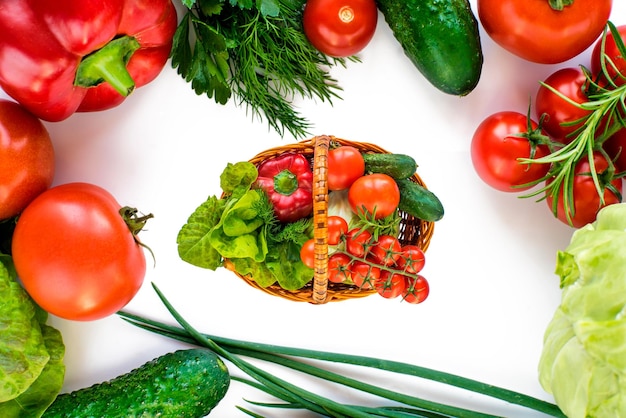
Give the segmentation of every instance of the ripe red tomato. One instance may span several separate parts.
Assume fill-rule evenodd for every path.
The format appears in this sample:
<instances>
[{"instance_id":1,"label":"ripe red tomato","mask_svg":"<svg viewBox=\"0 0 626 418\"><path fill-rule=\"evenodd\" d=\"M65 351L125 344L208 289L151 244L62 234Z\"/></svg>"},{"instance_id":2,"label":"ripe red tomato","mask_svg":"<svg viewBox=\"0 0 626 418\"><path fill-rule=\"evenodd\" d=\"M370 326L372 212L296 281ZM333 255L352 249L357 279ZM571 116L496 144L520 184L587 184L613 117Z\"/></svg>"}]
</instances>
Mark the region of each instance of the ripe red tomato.
<instances>
[{"instance_id":1,"label":"ripe red tomato","mask_svg":"<svg viewBox=\"0 0 626 418\"><path fill-rule=\"evenodd\" d=\"M622 182L621 178L605 180L603 177L609 165L607 161L602 154L595 152L594 157L595 169L600 178L601 185L604 189L604 204L600 204L600 197L596 189L591 173L591 169L588 158L585 157L577 163L574 169L573 192L573 198L568 211L565 210L563 195L563 187L559 188L556 216L560 221L568 225L578 228L595 221L598 212L602 207L621 202ZM546 201L551 211L554 207L554 196L548 195Z\"/></svg>"},{"instance_id":2,"label":"ripe red tomato","mask_svg":"<svg viewBox=\"0 0 626 418\"><path fill-rule=\"evenodd\" d=\"M382 235L378 237L378 241L374 244L370 250L370 254L377 263L386 266L390 266L396 263L400 257L401 253L401 244L396 237L389 235Z\"/></svg>"},{"instance_id":3,"label":"ripe red tomato","mask_svg":"<svg viewBox=\"0 0 626 418\"><path fill-rule=\"evenodd\" d=\"M350 271L349 266L351 262L351 258L347 254L341 253L334 253L329 257L328 264L328 281L336 283L342 283L349 279L350 279Z\"/></svg>"},{"instance_id":4,"label":"ripe red tomato","mask_svg":"<svg viewBox=\"0 0 626 418\"><path fill-rule=\"evenodd\" d=\"M328 234L327 241L329 245L338 245L342 239L348 231L348 224L346 220L340 216L330 216L327 218L327 222Z\"/></svg>"},{"instance_id":5,"label":"ripe red tomato","mask_svg":"<svg viewBox=\"0 0 626 418\"><path fill-rule=\"evenodd\" d=\"M95 185L84 183L69 183L48 189L31 202L18 218L12 242L12 253L16 271L26 290L41 307L52 314L66 319L83 321L100 319L114 313L126 305L140 289L146 272L146 262L143 250L120 213L121 207L110 193Z\"/></svg>"},{"instance_id":6,"label":"ripe red tomato","mask_svg":"<svg viewBox=\"0 0 626 418\"><path fill-rule=\"evenodd\" d=\"M407 276L402 275L397 273L393 273L387 270L381 271L379 279L374 282L375 288L380 295L386 298L396 298L405 292L407 285Z\"/></svg>"},{"instance_id":7,"label":"ripe red tomato","mask_svg":"<svg viewBox=\"0 0 626 418\"><path fill-rule=\"evenodd\" d=\"M423 250L419 247L415 245L406 245L401 248L401 253L399 258L397 261L397 265L404 271L411 274L417 274L424 268L425 264L425 254Z\"/></svg>"},{"instance_id":8,"label":"ripe red tomato","mask_svg":"<svg viewBox=\"0 0 626 418\"><path fill-rule=\"evenodd\" d=\"M366 47L373 37L376 29L378 14L377 6L374 0L307 0L303 12L303 26L305 34L313 46L324 54L335 57L345 57L354 55Z\"/></svg>"},{"instance_id":9,"label":"ripe red tomato","mask_svg":"<svg viewBox=\"0 0 626 418\"><path fill-rule=\"evenodd\" d=\"M376 219L382 219L394 213L398 206L400 199L400 194L398 186L394 179L387 174L377 173L361 176L353 183L348 192L348 201L353 211L358 214L363 212L363 208Z\"/></svg>"},{"instance_id":10,"label":"ripe red tomato","mask_svg":"<svg viewBox=\"0 0 626 418\"><path fill-rule=\"evenodd\" d=\"M603 146L607 153L614 163L616 167L616 172L621 172L626 171L626 129L620 129L619 131L606 140Z\"/></svg>"},{"instance_id":11,"label":"ripe red tomato","mask_svg":"<svg viewBox=\"0 0 626 418\"><path fill-rule=\"evenodd\" d=\"M340 146L329 151L327 163L328 171L328 189L332 191L337 191L347 189L353 184L355 180L364 175L365 169L365 163L362 154L357 148L350 146Z\"/></svg>"},{"instance_id":12,"label":"ripe red tomato","mask_svg":"<svg viewBox=\"0 0 626 418\"><path fill-rule=\"evenodd\" d=\"M477 0L478 16L486 32L495 42L515 55L532 62L547 64L559 63L577 56L594 43L603 30L608 20L612 6L612 0L576 0L570 5L563 7L562 12L551 8L548 0Z\"/></svg>"},{"instance_id":13,"label":"ripe red tomato","mask_svg":"<svg viewBox=\"0 0 626 418\"><path fill-rule=\"evenodd\" d=\"M315 268L315 239L312 238L306 241L301 248L300 253L300 257L303 264L310 268Z\"/></svg>"},{"instance_id":14,"label":"ripe red tomato","mask_svg":"<svg viewBox=\"0 0 626 418\"><path fill-rule=\"evenodd\" d=\"M427 280L421 275L417 275L417 278L408 278L407 282L407 286L402 296L403 301L414 304L418 304L424 301L428 297L429 293L429 284Z\"/></svg>"},{"instance_id":15,"label":"ripe red tomato","mask_svg":"<svg viewBox=\"0 0 626 418\"><path fill-rule=\"evenodd\" d=\"M357 257L361 258L365 258L369 251L371 247L372 234L366 230L360 230L359 228L355 228L347 232L346 239L346 250L351 254Z\"/></svg>"},{"instance_id":16,"label":"ripe red tomato","mask_svg":"<svg viewBox=\"0 0 626 418\"><path fill-rule=\"evenodd\" d=\"M611 32L608 32L606 38L604 49L605 59L610 59L605 61L605 67L610 78L614 81L615 85L619 86L626 83L626 60L619 51ZM601 54L602 50L602 37L596 43L592 52L591 59L591 70L593 75L597 77L602 71L602 58ZM626 25L622 25L617 27L619 33L622 40L626 40ZM617 71L622 75L618 76Z\"/></svg>"},{"instance_id":17,"label":"ripe red tomato","mask_svg":"<svg viewBox=\"0 0 626 418\"><path fill-rule=\"evenodd\" d=\"M55 169L55 156L52 142L48 132L40 120L16 103L8 100L0 100L0 220L7 219L19 214L35 197L50 187L53 180Z\"/></svg>"},{"instance_id":18,"label":"ripe red tomato","mask_svg":"<svg viewBox=\"0 0 626 418\"><path fill-rule=\"evenodd\" d=\"M535 101L535 109L538 120L543 114L547 115L543 122L543 129L558 142L567 143L573 139L572 133L584 124L583 118L590 114L589 110L582 109L570 103L543 85L538 90ZM569 67L560 69L553 73L544 80L545 83L576 103L582 104L589 100L585 92L587 78L581 69L576 67Z\"/></svg>"},{"instance_id":19,"label":"ripe red tomato","mask_svg":"<svg viewBox=\"0 0 626 418\"><path fill-rule=\"evenodd\" d=\"M349 266L351 278L354 284L358 287L362 289L373 289L375 281L380 277L380 268L358 260L354 260Z\"/></svg>"},{"instance_id":20,"label":"ripe red tomato","mask_svg":"<svg viewBox=\"0 0 626 418\"><path fill-rule=\"evenodd\" d=\"M511 111L503 111L492 114L482 121L474 133L471 143L471 157L474 168L480 178L488 185L498 190L506 192L515 192L529 189L532 185L517 187L539 180L547 174L549 168L549 164L524 164L519 162L519 158L527 158L531 157L533 145L527 137L515 135L529 132L528 119L526 115ZM536 144L534 154L535 158L543 157L549 154L548 146L541 144ZM531 120L531 131L537 131L537 123Z\"/></svg>"}]
</instances>

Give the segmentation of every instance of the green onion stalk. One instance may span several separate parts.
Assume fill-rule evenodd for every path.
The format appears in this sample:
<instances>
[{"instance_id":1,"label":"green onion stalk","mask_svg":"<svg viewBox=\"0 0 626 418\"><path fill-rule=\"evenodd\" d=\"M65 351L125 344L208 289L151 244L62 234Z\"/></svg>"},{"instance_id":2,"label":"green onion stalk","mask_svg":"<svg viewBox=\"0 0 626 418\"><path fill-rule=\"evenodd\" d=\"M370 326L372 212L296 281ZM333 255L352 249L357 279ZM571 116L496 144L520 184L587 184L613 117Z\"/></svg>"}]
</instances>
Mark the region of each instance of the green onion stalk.
<instances>
[{"instance_id":1,"label":"green onion stalk","mask_svg":"<svg viewBox=\"0 0 626 418\"><path fill-rule=\"evenodd\" d=\"M304 409L323 416L356 418L383 417L399 418L410 417L441 418L445 417L470 418L491 418L496 416L456 406L444 404L402 393L344 376L330 370L307 363L302 359L309 359L324 362L346 364L417 377L459 388L540 412L552 417L566 417L556 405L524 394L448 373L401 362L363 356L289 347L232 339L201 333L189 324L173 306L154 283L156 293L169 312L179 325L175 326L123 311L117 312L123 319L142 329L188 344L207 348L231 363L245 374L246 378L232 376L233 380L241 382L277 398L277 402L267 403L249 402L257 406L275 408ZM306 374L324 381L339 384L392 402L388 405L375 407L342 403L312 392L276 376L243 358L256 359ZM242 407L237 407L249 416L258 417L262 416Z\"/></svg>"}]
</instances>

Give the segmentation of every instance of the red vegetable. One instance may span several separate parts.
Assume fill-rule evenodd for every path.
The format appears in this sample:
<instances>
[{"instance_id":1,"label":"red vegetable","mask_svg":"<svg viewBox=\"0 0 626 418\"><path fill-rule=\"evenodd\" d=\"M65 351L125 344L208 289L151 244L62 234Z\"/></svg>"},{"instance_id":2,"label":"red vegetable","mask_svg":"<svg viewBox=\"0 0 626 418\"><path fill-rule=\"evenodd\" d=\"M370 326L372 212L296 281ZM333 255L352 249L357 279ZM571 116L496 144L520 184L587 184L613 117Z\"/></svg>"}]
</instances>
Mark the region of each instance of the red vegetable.
<instances>
[{"instance_id":1,"label":"red vegetable","mask_svg":"<svg viewBox=\"0 0 626 418\"><path fill-rule=\"evenodd\" d=\"M134 88L148 84L160 73L168 58L177 24L176 10L170 0L85 0L69 2L42 0L3 0L0 9L0 31L2 38L0 45L0 87L8 94L38 117L50 121L64 120L77 111L98 111L118 106Z\"/></svg>"},{"instance_id":2,"label":"red vegetable","mask_svg":"<svg viewBox=\"0 0 626 418\"><path fill-rule=\"evenodd\" d=\"M282 222L293 222L311 215L313 206L312 190L313 174L308 160L300 154L294 153L287 153L280 156L266 160L258 166L258 177L256 181L257 186L266 191L274 207L274 211L278 220Z\"/></svg>"}]
</instances>

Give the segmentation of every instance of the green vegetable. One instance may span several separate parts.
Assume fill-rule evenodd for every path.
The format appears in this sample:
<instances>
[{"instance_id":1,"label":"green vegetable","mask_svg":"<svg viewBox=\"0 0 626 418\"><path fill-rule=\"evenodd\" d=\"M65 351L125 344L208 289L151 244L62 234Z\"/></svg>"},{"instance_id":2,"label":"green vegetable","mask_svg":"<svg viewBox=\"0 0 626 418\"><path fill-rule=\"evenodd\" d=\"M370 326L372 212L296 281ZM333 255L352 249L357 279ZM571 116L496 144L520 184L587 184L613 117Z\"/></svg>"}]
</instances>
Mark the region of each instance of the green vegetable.
<instances>
[{"instance_id":1,"label":"green vegetable","mask_svg":"<svg viewBox=\"0 0 626 418\"><path fill-rule=\"evenodd\" d=\"M8 256L0 254L0 417L38 417L42 412L54 399L62 388L65 369L62 361L65 349L60 333L55 329L45 324L48 314L36 305L17 281L13 269L7 269L6 265L11 264Z\"/></svg>"},{"instance_id":2,"label":"green vegetable","mask_svg":"<svg viewBox=\"0 0 626 418\"><path fill-rule=\"evenodd\" d=\"M270 126L283 135L286 129L296 138L305 137L310 127L310 123L295 110L291 100L295 96L319 99L330 102L340 88L327 70L337 64L345 65L346 60L328 57L316 50L307 39L302 28L302 12L305 0L182 0L188 11L183 15L175 35L171 57L173 66L186 81L190 82L197 95L205 94L220 104L226 104L234 95L237 104L245 104L255 117L266 118Z\"/></svg>"},{"instance_id":3,"label":"green vegetable","mask_svg":"<svg viewBox=\"0 0 626 418\"><path fill-rule=\"evenodd\" d=\"M443 218L444 213L444 209L442 204L438 197L431 191L409 179L396 179L400 192L400 200L398 208L410 215L428 222L434 222Z\"/></svg>"},{"instance_id":4,"label":"green vegetable","mask_svg":"<svg viewBox=\"0 0 626 418\"><path fill-rule=\"evenodd\" d=\"M494 415L475 411L452 405L447 405L380 387L324 368L328 363L342 363L423 378L471 391L535 410L554 417L564 417L560 410L553 404L519 393L455 375L400 362L361 356L279 346L224 338L200 333L181 317L157 287L153 284L158 296L181 327L177 327L124 312L119 312L120 316L136 326L158 334L190 344L206 347L228 360L254 380L232 377L280 399L281 403L251 403L259 406L310 410L322 416L345 417L428 417L433 418L456 417L496 418ZM327 384L334 383L393 402L395 406L369 406L344 404L309 391L276 376L246 361L241 357L250 357L302 372L311 377L322 379ZM258 416L242 408L238 408L252 416ZM417 392L416 388L406 388L411 392ZM363 370L357 370L358 375L363 376ZM337 388L344 394L345 388ZM371 396L367 401L371 405Z\"/></svg>"},{"instance_id":5,"label":"green vegetable","mask_svg":"<svg viewBox=\"0 0 626 418\"><path fill-rule=\"evenodd\" d=\"M166 354L146 363L130 372L114 379L66 394L59 395L44 414L43 418L54 417L78 418L85 417L147 417L198 418L206 416L224 398L230 383L230 375L224 362L211 351L204 349L185 349Z\"/></svg>"},{"instance_id":6,"label":"green vegetable","mask_svg":"<svg viewBox=\"0 0 626 418\"><path fill-rule=\"evenodd\" d=\"M600 211L595 222L575 231L567 248L558 253L556 269L562 289L561 302L545 332L543 349L539 364L540 382L544 389L553 395L556 402L569 418L609 418L626 416L626 203L609 205Z\"/></svg>"},{"instance_id":7,"label":"green vegetable","mask_svg":"<svg viewBox=\"0 0 626 418\"><path fill-rule=\"evenodd\" d=\"M477 85L481 75L483 58L477 20L471 9L468 0L376 0L379 8L405 53L430 83L445 93L462 96L469 94Z\"/></svg>"},{"instance_id":8,"label":"green vegetable","mask_svg":"<svg viewBox=\"0 0 626 418\"><path fill-rule=\"evenodd\" d=\"M405 179L414 175L417 169L417 163L412 157L404 154L368 153L363 153L363 158L365 162L365 168L366 172L375 173L381 173L386 174L396 179Z\"/></svg>"}]
</instances>

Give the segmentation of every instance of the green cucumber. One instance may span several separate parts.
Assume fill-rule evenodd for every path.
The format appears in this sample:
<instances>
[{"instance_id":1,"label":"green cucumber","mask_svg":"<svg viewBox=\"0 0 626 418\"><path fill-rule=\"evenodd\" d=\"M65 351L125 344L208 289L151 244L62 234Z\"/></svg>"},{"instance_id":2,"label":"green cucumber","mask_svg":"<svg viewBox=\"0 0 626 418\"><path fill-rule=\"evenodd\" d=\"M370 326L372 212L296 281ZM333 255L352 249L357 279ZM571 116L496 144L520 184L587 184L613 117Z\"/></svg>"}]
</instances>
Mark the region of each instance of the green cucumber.
<instances>
[{"instance_id":1,"label":"green cucumber","mask_svg":"<svg viewBox=\"0 0 626 418\"><path fill-rule=\"evenodd\" d=\"M454 95L463 96L468 94L477 86L482 70L483 56L477 20L467 0L376 0L378 7L396 38L403 48L405 53L430 83L443 92Z\"/></svg>"},{"instance_id":2,"label":"green cucumber","mask_svg":"<svg viewBox=\"0 0 626 418\"><path fill-rule=\"evenodd\" d=\"M41 417L70 417L74 418L89 417L125 418L129 417L198 418L206 416L224 397L230 384L230 377L227 367L221 359L211 351L206 349L183 349L163 355L125 374L108 381L69 393L59 395Z\"/></svg>"},{"instance_id":3,"label":"green cucumber","mask_svg":"<svg viewBox=\"0 0 626 418\"><path fill-rule=\"evenodd\" d=\"M400 200L398 209L410 215L428 222L434 222L440 220L444 214L444 209L442 204L438 197L432 192L419 184L409 179L396 179L400 193Z\"/></svg>"},{"instance_id":4,"label":"green cucumber","mask_svg":"<svg viewBox=\"0 0 626 418\"><path fill-rule=\"evenodd\" d=\"M382 153L363 153L363 158L365 162L365 171L372 173L384 173L396 179L402 179L410 177L416 172L417 164L413 158L404 154Z\"/></svg>"}]
</instances>

